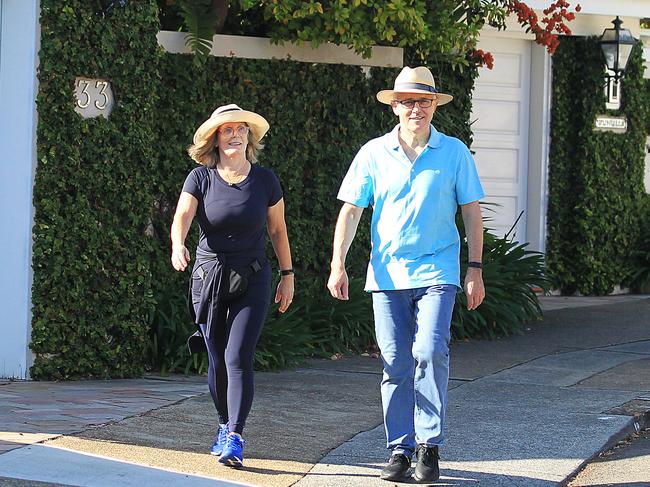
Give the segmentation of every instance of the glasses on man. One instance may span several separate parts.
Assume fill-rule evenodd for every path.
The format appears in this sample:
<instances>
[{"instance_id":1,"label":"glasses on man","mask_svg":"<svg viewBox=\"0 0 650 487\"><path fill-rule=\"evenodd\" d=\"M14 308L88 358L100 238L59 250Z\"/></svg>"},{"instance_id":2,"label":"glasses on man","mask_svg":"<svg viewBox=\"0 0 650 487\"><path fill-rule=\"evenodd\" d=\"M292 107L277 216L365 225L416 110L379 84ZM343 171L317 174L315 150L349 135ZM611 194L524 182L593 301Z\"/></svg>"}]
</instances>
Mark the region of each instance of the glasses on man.
<instances>
[{"instance_id":1,"label":"glasses on man","mask_svg":"<svg viewBox=\"0 0 650 487\"><path fill-rule=\"evenodd\" d=\"M426 98L416 99L394 100L394 101L408 109L414 109L416 102L420 108L428 108L432 106L434 99Z\"/></svg>"},{"instance_id":2,"label":"glasses on man","mask_svg":"<svg viewBox=\"0 0 650 487\"><path fill-rule=\"evenodd\" d=\"M249 127L246 125L238 125L235 129L231 126L225 127L219 130L221 134L227 137L231 137L236 133L241 136L246 136L249 131Z\"/></svg>"}]
</instances>

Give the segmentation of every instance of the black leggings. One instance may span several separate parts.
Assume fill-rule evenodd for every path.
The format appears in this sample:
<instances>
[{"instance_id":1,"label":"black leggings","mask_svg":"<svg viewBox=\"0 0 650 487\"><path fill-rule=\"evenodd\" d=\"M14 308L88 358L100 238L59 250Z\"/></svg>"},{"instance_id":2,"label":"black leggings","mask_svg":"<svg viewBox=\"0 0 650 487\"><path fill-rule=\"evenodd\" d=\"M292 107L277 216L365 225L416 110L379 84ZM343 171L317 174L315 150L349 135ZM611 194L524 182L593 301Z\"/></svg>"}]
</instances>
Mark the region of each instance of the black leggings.
<instances>
[{"instance_id":1,"label":"black leggings","mask_svg":"<svg viewBox=\"0 0 650 487\"><path fill-rule=\"evenodd\" d=\"M251 276L247 290L242 296L228 303L220 303L220 314L215 322L220 324L212 327L210 340L206 336L204 323L200 325L206 342L209 362L208 371L208 383L210 392L218 414L220 423L228 425L229 431L242 434L246 419L251 409L254 392L254 376L253 367L254 353L267 313L270 300L271 284L271 274L270 267L267 263L262 270Z\"/></svg>"}]
</instances>

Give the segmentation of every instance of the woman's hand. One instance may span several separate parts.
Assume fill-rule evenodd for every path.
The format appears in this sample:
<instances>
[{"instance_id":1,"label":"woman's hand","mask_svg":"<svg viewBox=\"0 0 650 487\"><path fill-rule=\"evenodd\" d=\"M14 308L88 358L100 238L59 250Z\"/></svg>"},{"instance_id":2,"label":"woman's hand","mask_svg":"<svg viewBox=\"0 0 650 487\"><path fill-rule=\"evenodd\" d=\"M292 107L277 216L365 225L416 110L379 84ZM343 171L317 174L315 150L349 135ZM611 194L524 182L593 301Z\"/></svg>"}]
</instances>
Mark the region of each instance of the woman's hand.
<instances>
[{"instance_id":1,"label":"woman's hand","mask_svg":"<svg viewBox=\"0 0 650 487\"><path fill-rule=\"evenodd\" d=\"M290 275L282 276L278 284L276 294L274 299L275 303L280 303L279 310L283 314L289 307L293 299L294 293L294 275L292 274Z\"/></svg>"},{"instance_id":2,"label":"woman's hand","mask_svg":"<svg viewBox=\"0 0 650 487\"><path fill-rule=\"evenodd\" d=\"M184 271L191 259L188 249L183 245L173 247L172 252L171 261L173 266L175 270L180 271Z\"/></svg>"}]
</instances>

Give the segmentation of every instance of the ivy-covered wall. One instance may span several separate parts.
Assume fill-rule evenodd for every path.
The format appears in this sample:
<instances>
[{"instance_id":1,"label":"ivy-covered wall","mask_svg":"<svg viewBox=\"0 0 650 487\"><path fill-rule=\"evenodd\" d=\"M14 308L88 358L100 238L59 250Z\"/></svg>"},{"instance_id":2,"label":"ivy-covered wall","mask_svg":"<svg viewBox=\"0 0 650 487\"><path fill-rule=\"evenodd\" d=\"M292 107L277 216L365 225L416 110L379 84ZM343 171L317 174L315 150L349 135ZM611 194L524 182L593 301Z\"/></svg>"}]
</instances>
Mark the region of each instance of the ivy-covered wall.
<instances>
[{"instance_id":1,"label":"ivy-covered wall","mask_svg":"<svg viewBox=\"0 0 650 487\"><path fill-rule=\"evenodd\" d=\"M35 362L31 370L32 378L123 377L140 374L143 370L142 358L147 334L147 316L152 304L152 278L150 267L153 243L145 234L154 201L155 188L151 176L156 170L160 81L158 65L160 53L156 40L158 27L156 2L130 2L123 8L117 6L105 16L97 12L99 3L82 0L41 0L41 41L39 75L37 146L38 160L34 191L32 334L31 347L35 354ZM74 83L77 76L110 79L116 102L110 118L83 119L75 111Z\"/></svg>"},{"instance_id":2,"label":"ivy-covered wall","mask_svg":"<svg viewBox=\"0 0 650 487\"><path fill-rule=\"evenodd\" d=\"M597 38L563 38L554 57L548 219L547 264L555 285L565 294L603 295L612 291L614 286L623 282L630 270L630 251L636 245L642 215L641 204L644 197L643 180L646 126L650 102L643 76L642 50L640 43L633 50L623 83L621 110L607 111L605 105L603 61ZM598 114L627 117L628 129L626 134L593 131L595 120Z\"/></svg>"},{"instance_id":3,"label":"ivy-covered wall","mask_svg":"<svg viewBox=\"0 0 650 487\"><path fill-rule=\"evenodd\" d=\"M338 186L356 150L367 140L388 130L397 122L389 107L377 103L374 93L392 85L397 69L372 69L368 78L358 66L320 65L288 61L211 58L199 69L190 56L164 54L156 44L158 23L156 1L116 2L106 15L96 12L100 3L77 0L42 0L38 109L38 163L35 186L33 317L32 348L37 357L30 373L35 378L128 377L144 372L154 310L170 296L184 296L188 274L174 272L169 262L169 227L184 177L195 165L184 152L196 128L217 106L233 102L264 115L272 125L259 163L275 169L284 186L289 230L298 280L316 275L323 279L323 293L329 265L334 224L340 204L335 198ZM475 69L455 74L446 64L430 61L439 86L457 95L455 102L440 109L433 120L439 128L470 143L469 104ZM110 79L115 96L115 106L109 118L82 119L75 111L74 84L76 76ZM351 275L363 276L369 247L367 231L358 235L349 258ZM187 246L195 244L197 231L192 229ZM418 64L407 56L406 64Z\"/></svg>"}]
</instances>

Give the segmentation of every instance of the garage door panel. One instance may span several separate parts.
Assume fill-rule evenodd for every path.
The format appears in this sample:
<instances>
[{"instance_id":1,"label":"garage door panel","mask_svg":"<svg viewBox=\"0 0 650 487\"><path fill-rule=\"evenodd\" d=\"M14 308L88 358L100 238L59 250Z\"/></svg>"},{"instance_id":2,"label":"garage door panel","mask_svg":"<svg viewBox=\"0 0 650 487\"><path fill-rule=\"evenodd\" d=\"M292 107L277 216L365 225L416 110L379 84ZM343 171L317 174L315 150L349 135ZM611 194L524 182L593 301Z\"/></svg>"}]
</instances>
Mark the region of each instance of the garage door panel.
<instances>
[{"instance_id":1,"label":"garage door panel","mask_svg":"<svg viewBox=\"0 0 650 487\"><path fill-rule=\"evenodd\" d=\"M514 135L518 135L520 128L520 103L515 101L503 101L483 99L473 101L472 119L477 119L473 126L474 129L486 132L497 132Z\"/></svg>"},{"instance_id":2,"label":"garage door panel","mask_svg":"<svg viewBox=\"0 0 650 487\"><path fill-rule=\"evenodd\" d=\"M494 133L475 132L473 138L472 151L474 151L478 148L484 148L495 147L503 149L520 149L520 143L517 136Z\"/></svg>"},{"instance_id":3,"label":"garage door panel","mask_svg":"<svg viewBox=\"0 0 650 487\"><path fill-rule=\"evenodd\" d=\"M479 175L487 196L481 201L498 204L484 206L483 213L487 220L486 226L498 235L503 235L510 230L521 211L527 207L528 146L531 42L526 40L487 38L481 40L478 47L493 54L495 59L493 71L481 67L473 93L472 127L474 136L472 147ZM525 214L517 225L515 233L517 239L524 240L526 232Z\"/></svg>"},{"instance_id":4,"label":"garage door panel","mask_svg":"<svg viewBox=\"0 0 650 487\"><path fill-rule=\"evenodd\" d=\"M481 85L486 86L511 87L517 88L521 87L521 72L522 56L518 54L514 54L503 52L499 50L493 50L492 55L498 57L498 63L495 64L492 70L485 67L479 68L479 76L481 80Z\"/></svg>"},{"instance_id":5,"label":"garage door panel","mask_svg":"<svg viewBox=\"0 0 650 487\"><path fill-rule=\"evenodd\" d=\"M491 148L485 147L474 147L475 151L474 157L479 175L482 181L487 182L502 182L517 183L519 179L519 149L513 149Z\"/></svg>"}]
</instances>

